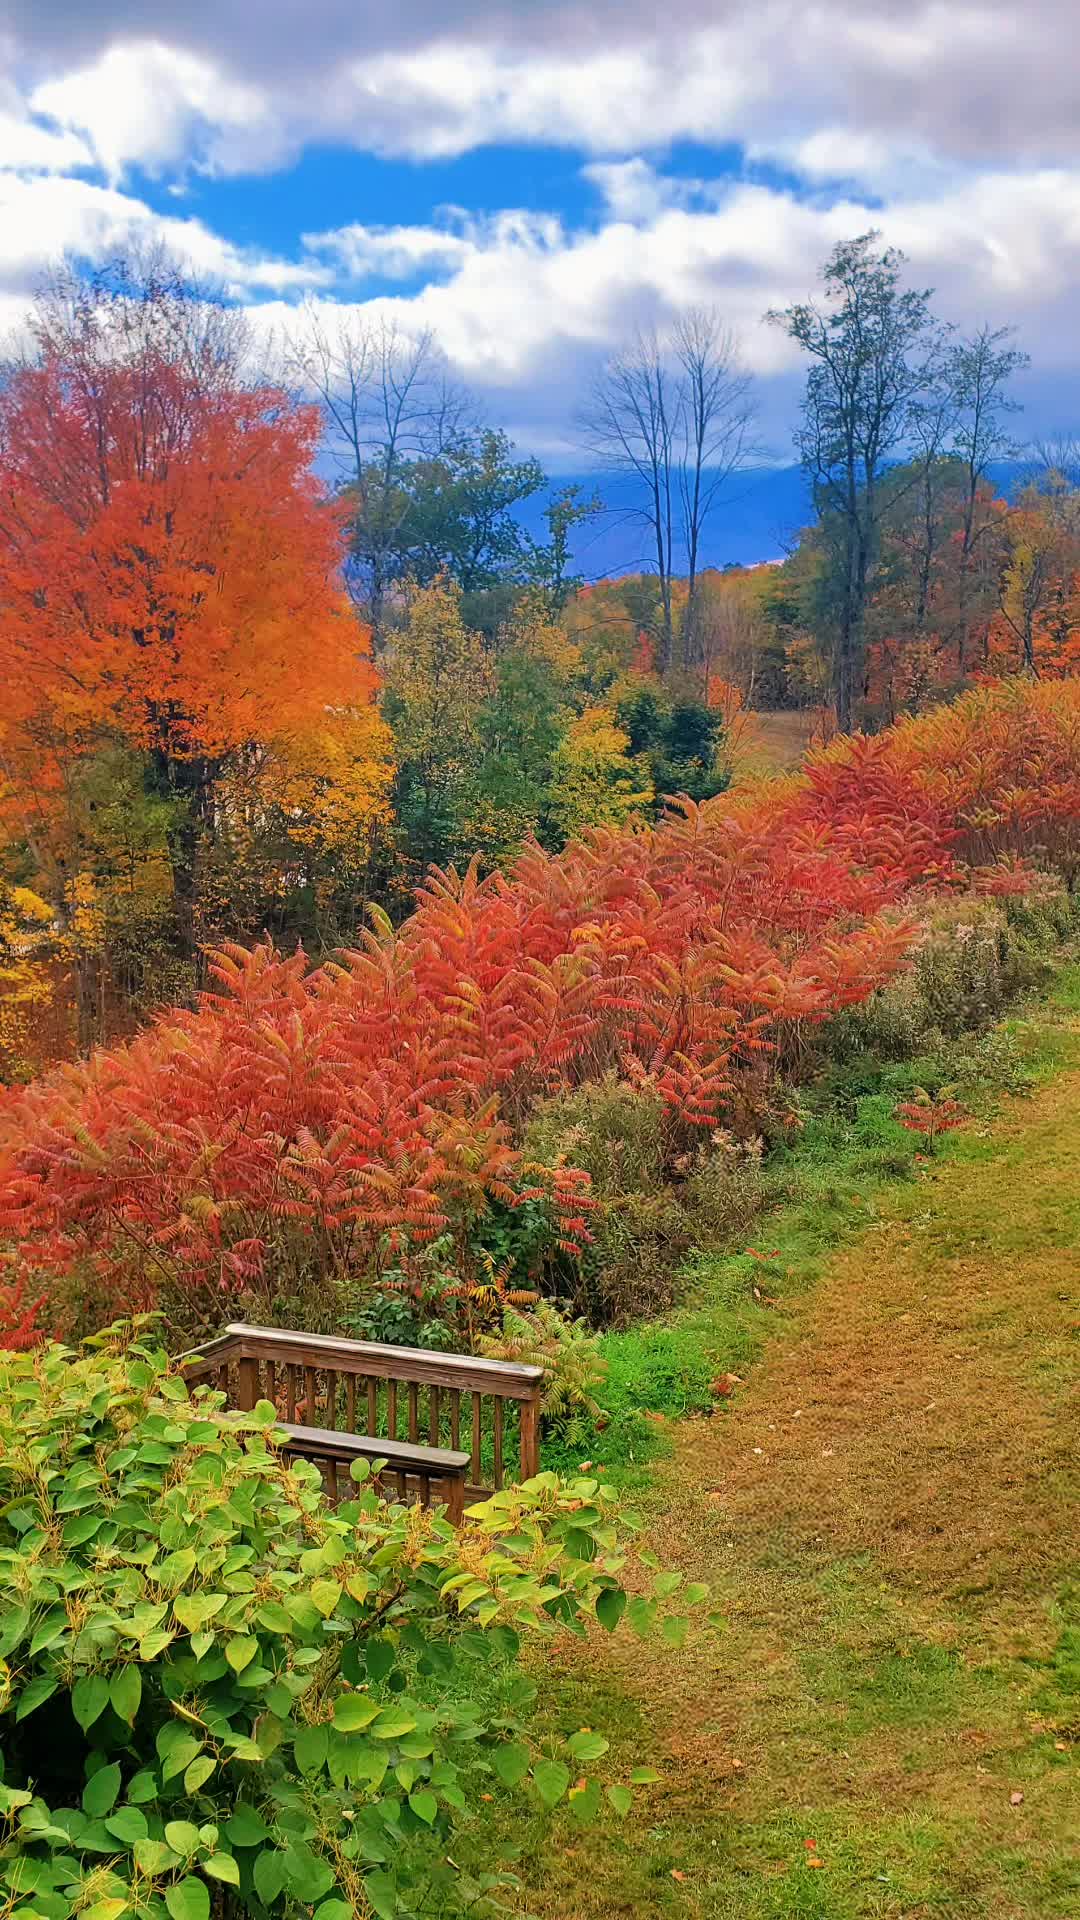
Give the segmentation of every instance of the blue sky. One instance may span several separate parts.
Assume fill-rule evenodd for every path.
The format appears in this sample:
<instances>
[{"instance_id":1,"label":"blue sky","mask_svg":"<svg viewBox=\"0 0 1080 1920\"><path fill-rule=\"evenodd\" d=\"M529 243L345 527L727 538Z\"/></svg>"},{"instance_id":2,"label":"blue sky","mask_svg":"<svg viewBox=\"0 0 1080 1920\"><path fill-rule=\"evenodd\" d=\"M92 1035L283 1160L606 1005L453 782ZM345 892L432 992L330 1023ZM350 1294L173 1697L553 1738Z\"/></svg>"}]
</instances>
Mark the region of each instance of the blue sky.
<instances>
[{"instance_id":1,"label":"blue sky","mask_svg":"<svg viewBox=\"0 0 1080 1920\"><path fill-rule=\"evenodd\" d=\"M574 413L598 366L640 327L666 327L691 305L714 305L737 335L759 394L763 439L771 459L786 460L801 372L788 342L761 320L766 308L805 295L833 244L874 224L910 255L912 276L937 288L940 311L959 326L1012 325L1035 362L1022 391L1030 433L1076 426L1080 356L1074 317L1080 268L1080 66L1072 55L1076 0L910 0L668 0L663 8L637 0L308 0L160 0L0 0L0 323L17 326L36 278L64 250L95 259L159 238L249 309L257 330L277 340L301 324L305 300L330 319L430 330L484 412L560 472L580 460Z\"/></svg>"}]
</instances>

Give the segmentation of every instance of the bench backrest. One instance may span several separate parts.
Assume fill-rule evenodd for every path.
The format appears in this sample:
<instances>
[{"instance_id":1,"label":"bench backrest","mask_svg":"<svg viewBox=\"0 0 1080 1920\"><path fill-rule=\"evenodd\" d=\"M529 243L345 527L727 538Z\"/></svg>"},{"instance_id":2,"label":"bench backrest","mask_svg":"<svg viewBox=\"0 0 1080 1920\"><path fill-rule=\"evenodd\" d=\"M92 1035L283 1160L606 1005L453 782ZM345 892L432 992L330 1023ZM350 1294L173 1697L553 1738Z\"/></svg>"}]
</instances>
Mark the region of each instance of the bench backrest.
<instances>
[{"instance_id":1,"label":"bench backrest","mask_svg":"<svg viewBox=\"0 0 1080 1920\"><path fill-rule=\"evenodd\" d=\"M188 1379L212 1381L226 1392L230 1404L249 1411L261 1397L273 1401L287 1423L457 1449L470 1453L468 1498L475 1498L502 1487L507 1478L525 1480L539 1471L539 1422L544 1370L537 1366L235 1323L219 1337L185 1358ZM517 1452L516 1471L507 1474L507 1461L512 1450Z\"/></svg>"}]
</instances>

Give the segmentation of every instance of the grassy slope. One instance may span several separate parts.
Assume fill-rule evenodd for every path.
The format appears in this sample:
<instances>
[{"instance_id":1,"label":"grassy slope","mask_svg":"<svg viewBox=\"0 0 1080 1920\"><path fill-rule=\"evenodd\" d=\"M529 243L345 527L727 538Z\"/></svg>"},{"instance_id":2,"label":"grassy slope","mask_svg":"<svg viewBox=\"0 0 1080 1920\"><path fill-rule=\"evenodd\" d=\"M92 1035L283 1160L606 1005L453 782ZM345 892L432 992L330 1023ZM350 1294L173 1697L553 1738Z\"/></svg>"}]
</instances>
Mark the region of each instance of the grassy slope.
<instances>
[{"instance_id":1,"label":"grassy slope","mask_svg":"<svg viewBox=\"0 0 1080 1920\"><path fill-rule=\"evenodd\" d=\"M1080 1899L1075 1742L1080 1736L1080 1534L1078 1530L1076 1249L1080 1241L1080 1073L1075 1064L995 1123L963 1134L913 1183L854 1194L852 1180L778 1224L763 1245L780 1243L793 1281L819 1280L771 1310L762 1359L721 1417L679 1424L671 1457L654 1468L646 1508L663 1561L711 1581L730 1628L713 1641L690 1640L681 1652L604 1642L544 1678L544 1711L566 1726L603 1726L620 1758L653 1758L664 1774L624 1825L582 1834L567 1813L521 1826L525 1908L547 1920L599 1920L621 1915L739 1916L741 1920L930 1920L1047 1920L1076 1911ZM695 1310L695 1333L725 1341L729 1308L723 1287ZM1061 1067L1062 1033L1032 1038ZM1058 994L1061 1011L1080 1002L1075 973Z\"/></svg>"}]
</instances>

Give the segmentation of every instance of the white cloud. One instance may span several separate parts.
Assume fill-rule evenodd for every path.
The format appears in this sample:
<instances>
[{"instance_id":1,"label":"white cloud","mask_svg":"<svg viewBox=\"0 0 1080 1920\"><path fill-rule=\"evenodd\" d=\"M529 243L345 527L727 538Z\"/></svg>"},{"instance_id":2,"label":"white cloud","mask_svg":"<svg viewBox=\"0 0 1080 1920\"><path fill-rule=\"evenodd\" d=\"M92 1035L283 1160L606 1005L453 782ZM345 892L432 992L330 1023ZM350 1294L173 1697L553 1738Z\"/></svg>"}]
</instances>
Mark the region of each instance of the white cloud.
<instances>
[{"instance_id":1,"label":"white cloud","mask_svg":"<svg viewBox=\"0 0 1080 1920\"><path fill-rule=\"evenodd\" d=\"M836 162L811 144L824 128L833 142L849 138L843 175L876 165L880 140L967 163L1066 163L1080 155L1080 68L1071 57L1076 0L914 0L901 11L892 0L756 0L672 0L660 11L651 0L468 0L448 11L443 0L402 0L394 8L356 5L356 0L313 0L300 14L291 0L263 0L255 20L248 0L157 0L151 38L138 1L7 0L18 34L9 66L39 73L33 107L89 143L114 181L132 164L160 170L189 163L233 171L266 169L313 139L413 157L449 156L499 141L567 144L590 155L623 157L679 139L806 147L807 166L832 173Z\"/></svg>"},{"instance_id":2,"label":"white cloud","mask_svg":"<svg viewBox=\"0 0 1080 1920\"><path fill-rule=\"evenodd\" d=\"M141 0L6 0L9 41L0 40L0 306L19 305L34 274L64 249L95 258L154 235L258 310L263 325L288 319L298 293L356 301L373 280L398 287L368 305L436 333L453 361L537 445L556 446L587 371L638 322L662 321L692 302L714 301L743 337L745 354L771 393L788 395L795 357L780 332L762 325L763 309L806 293L831 245L874 224L909 252L916 275L940 286L940 306L957 321L1018 322L1026 342L1050 368L1078 372L1072 312L1080 269L1080 67L1068 56L1077 0L914 0L903 10L886 0L672 0L508 0L404 0L372 8L349 0L262 0L256 22L248 0L157 0L151 39ZM426 223L363 218L304 234L293 259L231 244L202 219L159 215L128 185L141 168L179 199L207 173L264 172L283 165L311 141L423 161L458 155L488 143L561 144L574 152L597 198L579 229L543 212L450 213ZM739 142L754 169L777 164L800 183L789 193L756 179L684 179L663 171L663 147L687 137L712 147Z\"/></svg>"},{"instance_id":3,"label":"white cloud","mask_svg":"<svg viewBox=\"0 0 1080 1920\"><path fill-rule=\"evenodd\" d=\"M327 232L304 234L304 246L316 254L329 256L338 263L344 277L356 280L377 276L393 279L409 279L421 273L459 268L472 250L473 244L464 234L416 225L373 227L355 223Z\"/></svg>"},{"instance_id":4,"label":"white cloud","mask_svg":"<svg viewBox=\"0 0 1080 1920\"><path fill-rule=\"evenodd\" d=\"M184 166L195 151L227 158L232 142L245 154L245 164L257 165L274 159L278 145L274 114L267 95L225 75L210 61L154 41L109 47L95 63L40 83L29 96L32 110L85 138L98 164L114 184L135 163L151 173Z\"/></svg>"},{"instance_id":5,"label":"white cloud","mask_svg":"<svg viewBox=\"0 0 1080 1920\"><path fill-rule=\"evenodd\" d=\"M0 109L0 168L30 172L67 172L92 165L93 155L83 140L72 131L56 131L36 123L20 113L10 113Z\"/></svg>"},{"instance_id":6,"label":"white cloud","mask_svg":"<svg viewBox=\"0 0 1080 1920\"><path fill-rule=\"evenodd\" d=\"M328 285L333 276L327 266L308 260L293 262L245 252L229 244L199 220L162 217L138 198L82 180L57 177L30 178L13 173L0 173L0 287L25 306L34 279L66 252L99 263L122 249L157 240L200 273L222 283L232 298L244 299L262 292L284 293Z\"/></svg>"}]
</instances>

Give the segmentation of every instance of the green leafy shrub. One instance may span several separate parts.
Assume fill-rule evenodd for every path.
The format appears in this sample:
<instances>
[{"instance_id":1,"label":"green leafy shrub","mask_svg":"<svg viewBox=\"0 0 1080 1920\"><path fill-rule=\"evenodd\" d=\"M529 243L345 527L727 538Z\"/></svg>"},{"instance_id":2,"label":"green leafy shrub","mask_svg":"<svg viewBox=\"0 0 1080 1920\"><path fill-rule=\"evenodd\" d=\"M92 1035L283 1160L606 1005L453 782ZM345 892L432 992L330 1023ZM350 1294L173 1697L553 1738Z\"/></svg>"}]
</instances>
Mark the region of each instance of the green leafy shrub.
<instances>
[{"instance_id":1,"label":"green leafy shrub","mask_svg":"<svg viewBox=\"0 0 1080 1920\"><path fill-rule=\"evenodd\" d=\"M500 1333L480 1337L477 1350L487 1357L544 1367L545 1378L540 1410L545 1431L568 1439L577 1423L606 1423L606 1414L597 1397L603 1385L606 1369L597 1338L582 1320L569 1320L552 1303L540 1302L530 1310L506 1310Z\"/></svg>"},{"instance_id":2,"label":"green leafy shrub","mask_svg":"<svg viewBox=\"0 0 1080 1920\"><path fill-rule=\"evenodd\" d=\"M589 1173L594 1210L589 1217L590 1244L572 1268L563 1266L559 1278L579 1311L597 1326L620 1325L664 1312L678 1298L681 1268L694 1250L737 1242L763 1206L760 1146L739 1144L725 1131L704 1138L679 1124L649 1081L633 1086L611 1074L544 1102L533 1119L526 1137L526 1155L544 1166L574 1165Z\"/></svg>"},{"instance_id":3,"label":"green leafy shrub","mask_svg":"<svg viewBox=\"0 0 1080 1920\"><path fill-rule=\"evenodd\" d=\"M488 1911L504 1877L460 1878L448 1861L448 1836L484 1795L520 1791L549 1806L566 1796L577 1814L628 1809L630 1786L595 1778L605 1739L586 1729L565 1741L532 1742L519 1724L531 1691L514 1667L520 1636L627 1624L645 1635L677 1575L628 1597L621 1583L624 1532L609 1491L586 1479L561 1486L550 1473L477 1506L458 1532L437 1513L382 1504L368 1487L334 1510L324 1500L315 1468L280 1458L267 1402L245 1417L223 1414L218 1394L189 1391L146 1335L124 1350L115 1328L88 1357L53 1347L3 1359L0 1381L0 1911L14 1920L208 1920L209 1914L349 1920L349 1916L409 1917L424 1909ZM669 1641L682 1637L687 1616L673 1613L660 1622Z\"/></svg>"},{"instance_id":4,"label":"green leafy shrub","mask_svg":"<svg viewBox=\"0 0 1080 1920\"><path fill-rule=\"evenodd\" d=\"M827 1062L850 1063L867 1054L881 1061L905 1062L935 1054L944 1044L985 1031L1024 995L1045 986L1063 944L1077 929L1077 913L1068 896L1052 892L1004 903L994 900L964 899L936 909L906 971L859 1006L847 1009L823 1023L818 1044Z\"/></svg>"}]
</instances>

